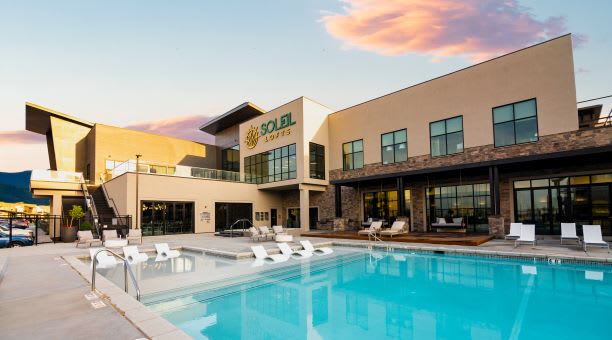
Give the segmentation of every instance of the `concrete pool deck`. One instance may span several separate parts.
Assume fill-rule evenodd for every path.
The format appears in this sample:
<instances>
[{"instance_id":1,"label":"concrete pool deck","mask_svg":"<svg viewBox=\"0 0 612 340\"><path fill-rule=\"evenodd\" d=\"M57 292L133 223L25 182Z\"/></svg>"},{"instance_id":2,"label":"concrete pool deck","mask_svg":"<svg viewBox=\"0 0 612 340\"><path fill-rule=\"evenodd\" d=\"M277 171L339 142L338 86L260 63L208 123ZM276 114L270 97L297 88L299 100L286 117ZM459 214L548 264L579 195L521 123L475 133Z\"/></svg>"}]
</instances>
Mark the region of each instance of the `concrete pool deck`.
<instances>
[{"instance_id":1,"label":"concrete pool deck","mask_svg":"<svg viewBox=\"0 0 612 340\"><path fill-rule=\"evenodd\" d=\"M183 333L123 292L121 288L98 276L98 289L103 293L85 298L90 292L91 269L82 263L76 264L73 260L78 257L89 257L88 248L75 248L74 244L59 243L19 248L0 249L0 310L3 314L3 338L9 339L26 338L68 338L81 339L110 338L133 339L146 337L156 339L186 337ZM296 237L294 242L307 238L315 245L329 245L366 247L371 246L384 251L388 246L406 249L485 255L554 258L612 264L612 254L605 249L591 248L586 252L576 245L560 245L557 237L541 237L536 247L524 245L515 249L511 241L493 240L476 247L414 243L388 243L300 237ZM166 242L172 247L190 249L212 255L218 255L228 258L251 257L250 246L260 243L272 253L278 252L274 241L254 242L245 237L227 238L201 234L144 237L141 249L152 250L155 243ZM104 306L95 309L93 303L100 307L100 301Z\"/></svg>"}]
</instances>

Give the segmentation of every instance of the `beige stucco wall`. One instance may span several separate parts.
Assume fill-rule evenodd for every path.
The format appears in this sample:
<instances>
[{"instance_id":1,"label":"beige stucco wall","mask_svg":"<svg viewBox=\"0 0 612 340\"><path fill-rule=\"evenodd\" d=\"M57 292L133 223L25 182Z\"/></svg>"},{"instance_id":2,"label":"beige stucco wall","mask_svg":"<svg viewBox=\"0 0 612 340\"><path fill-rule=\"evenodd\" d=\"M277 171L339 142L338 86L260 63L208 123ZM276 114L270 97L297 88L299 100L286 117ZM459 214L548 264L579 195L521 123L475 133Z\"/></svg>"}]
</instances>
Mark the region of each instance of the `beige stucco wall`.
<instances>
[{"instance_id":1,"label":"beige stucco wall","mask_svg":"<svg viewBox=\"0 0 612 340\"><path fill-rule=\"evenodd\" d=\"M263 189L294 185L301 183L306 183L324 185L328 184L328 174L325 180L309 179L309 142L324 145L326 150L326 171L329 170L328 158L329 150L329 130L327 124L327 118L332 110L303 96L294 100L246 122L240 124L239 133L240 138L241 174L244 179L244 158L291 144L296 144L296 152L297 174L296 179L258 185ZM261 136L256 146L252 149L248 149L245 142L248 129L252 127L260 127L264 123L274 119L278 119L291 111L292 119L296 124L289 127L291 132L275 139L266 141L265 137Z\"/></svg>"},{"instance_id":2,"label":"beige stucco wall","mask_svg":"<svg viewBox=\"0 0 612 340\"><path fill-rule=\"evenodd\" d=\"M195 233L214 232L215 228L215 202L253 203L253 212L270 212L270 209L275 208L282 213L282 205L280 192L274 192L258 190L256 185L242 183L210 180L194 178L185 178L161 175L139 174L139 201L146 201L152 200L169 201L194 202L195 220ZM135 216L136 206L136 175L132 173L127 173L113 179L105 184L110 197L114 199L120 213ZM253 223L257 226L270 225L270 221L256 221L253 215ZM201 213L210 212L210 220L206 221L201 219Z\"/></svg>"},{"instance_id":3,"label":"beige stucco wall","mask_svg":"<svg viewBox=\"0 0 612 340\"><path fill-rule=\"evenodd\" d=\"M368 164L381 162L381 134L406 128L408 137L408 157L430 154L429 123L463 114L464 136L464 148L493 144L492 108L497 106L537 97L538 123L539 136L543 136L578 129L572 48L570 35L560 38L498 58L379 98L336 112L329 117L331 169L342 169L342 143L360 139L364 140L364 162Z\"/></svg>"},{"instance_id":4,"label":"beige stucco wall","mask_svg":"<svg viewBox=\"0 0 612 340\"><path fill-rule=\"evenodd\" d=\"M56 170L75 172L84 172L88 149L86 137L90 130L90 128L55 117L50 117L51 122L53 149L55 154Z\"/></svg>"},{"instance_id":5,"label":"beige stucco wall","mask_svg":"<svg viewBox=\"0 0 612 340\"><path fill-rule=\"evenodd\" d=\"M235 125L231 127L219 132L215 136L215 145L219 147L220 149L224 149L229 148L241 143L240 142L239 129L239 125Z\"/></svg>"},{"instance_id":6,"label":"beige stucco wall","mask_svg":"<svg viewBox=\"0 0 612 340\"><path fill-rule=\"evenodd\" d=\"M134 160L137 153L142 155L141 161L171 165L178 164L182 165L207 168L217 168L217 147L166 136L121 128L96 123L88 138L94 141L95 155L89 158L92 163L92 170L98 182L100 174L104 173L105 167L105 160L109 159L119 161Z\"/></svg>"}]
</instances>

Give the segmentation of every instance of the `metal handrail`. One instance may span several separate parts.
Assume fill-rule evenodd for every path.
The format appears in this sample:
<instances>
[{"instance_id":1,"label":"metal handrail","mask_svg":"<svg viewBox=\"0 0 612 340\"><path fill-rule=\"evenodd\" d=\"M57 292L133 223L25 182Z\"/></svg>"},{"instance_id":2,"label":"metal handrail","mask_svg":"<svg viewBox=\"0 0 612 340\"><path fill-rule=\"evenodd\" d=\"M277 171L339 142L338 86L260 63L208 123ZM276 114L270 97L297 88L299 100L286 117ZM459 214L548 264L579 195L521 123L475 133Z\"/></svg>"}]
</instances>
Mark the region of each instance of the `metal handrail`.
<instances>
[{"instance_id":1,"label":"metal handrail","mask_svg":"<svg viewBox=\"0 0 612 340\"><path fill-rule=\"evenodd\" d=\"M91 290L95 292L95 285L97 258L98 254L105 251L110 253L120 258L124 263L124 289L127 294L129 285L127 280L128 272L136 291L136 297L137 301L140 301L141 293L137 282L133 272L129 263L126 258L108 249L101 249L95 253L92 260L93 264L91 286Z\"/></svg>"},{"instance_id":2,"label":"metal handrail","mask_svg":"<svg viewBox=\"0 0 612 340\"><path fill-rule=\"evenodd\" d=\"M249 222L252 228L253 226L252 222L248 219L237 219L230 227L230 237L233 237L233 229L234 225L235 225L239 222ZM243 224L243 228L244 230L244 226Z\"/></svg>"},{"instance_id":3,"label":"metal handrail","mask_svg":"<svg viewBox=\"0 0 612 340\"><path fill-rule=\"evenodd\" d=\"M105 187L105 183L103 175L101 175L100 178L102 190L105 197L107 201L107 203L110 202L112 203L112 207L114 211L115 215L115 216L119 216L119 211L113 198L109 196L107 191Z\"/></svg>"}]
</instances>

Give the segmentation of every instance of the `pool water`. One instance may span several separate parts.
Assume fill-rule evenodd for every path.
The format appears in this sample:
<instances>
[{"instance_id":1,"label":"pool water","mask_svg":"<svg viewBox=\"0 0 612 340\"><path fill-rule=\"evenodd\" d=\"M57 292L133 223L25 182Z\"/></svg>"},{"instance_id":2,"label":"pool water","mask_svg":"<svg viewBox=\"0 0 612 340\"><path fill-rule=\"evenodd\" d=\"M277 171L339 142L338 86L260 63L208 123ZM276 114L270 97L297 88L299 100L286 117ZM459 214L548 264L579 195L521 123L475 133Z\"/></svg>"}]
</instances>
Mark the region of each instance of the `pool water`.
<instances>
[{"instance_id":1,"label":"pool water","mask_svg":"<svg viewBox=\"0 0 612 340\"><path fill-rule=\"evenodd\" d=\"M491 339L610 339L612 315L612 266L556 265L540 262L429 254L414 254L402 252L381 253L360 251L306 260L291 260L295 265L276 268L267 264L267 270L226 281L147 295L142 298L145 304L194 338L211 339Z\"/></svg>"}]
</instances>

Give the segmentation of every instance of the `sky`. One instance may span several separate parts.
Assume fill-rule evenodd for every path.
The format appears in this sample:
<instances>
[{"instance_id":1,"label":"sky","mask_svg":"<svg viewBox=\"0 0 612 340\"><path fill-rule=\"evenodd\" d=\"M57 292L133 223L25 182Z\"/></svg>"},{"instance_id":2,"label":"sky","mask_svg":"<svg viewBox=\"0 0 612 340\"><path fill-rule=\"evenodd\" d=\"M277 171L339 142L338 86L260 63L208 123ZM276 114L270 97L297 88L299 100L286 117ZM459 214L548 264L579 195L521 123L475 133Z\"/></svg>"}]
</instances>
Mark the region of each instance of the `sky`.
<instances>
[{"instance_id":1,"label":"sky","mask_svg":"<svg viewBox=\"0 0 612 340\"><path fill-rule=\"evenodd\" d=\"M204 122L248 100L265 109L272 109L303 94L335 109L341 109L376 97L566 33L573 33L577 97L579 101L612 94L612 67L608 64L612 50L611 0L564 1L550 0L325 0L124 1L62 1L0 0L0 171L12 172L29 169L46 169L50 166L43 136L25 131L25 102L31 102L90 121L170 135L210 143L214 139L196 129Z\"/></svg>"}]
</instances>

